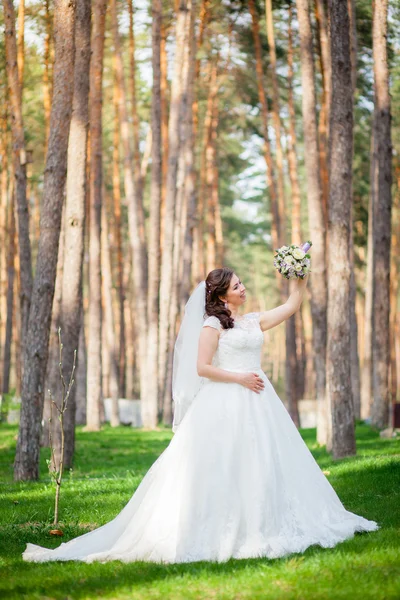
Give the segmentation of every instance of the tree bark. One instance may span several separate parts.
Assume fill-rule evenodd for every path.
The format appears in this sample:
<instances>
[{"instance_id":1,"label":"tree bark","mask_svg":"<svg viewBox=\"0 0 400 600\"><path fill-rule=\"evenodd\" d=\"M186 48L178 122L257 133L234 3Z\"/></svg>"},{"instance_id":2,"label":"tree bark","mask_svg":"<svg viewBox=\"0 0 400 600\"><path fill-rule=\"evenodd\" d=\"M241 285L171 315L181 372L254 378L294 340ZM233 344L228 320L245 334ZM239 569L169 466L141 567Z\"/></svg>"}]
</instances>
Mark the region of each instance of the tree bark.
<instances>
[{"instance_id":1,"label":"tree bark","mask_svg":"<svg viewBox=\"0 0 400 600\"><path fill-rule=\"evenodd\" d=\"M165 207L163 250L161 264L160 296L159 331L159 384L160 396L162 396L166 385L169 337L171 325L170 321L170 306L173 284L173 255L175 219L175 207L177 188L177 179L180 148L180 120L182 116L182 87L183 83L182 78L185 44L185 32L187 13L187 0L180 0L176 23L176 46L173 83L172 81L168 137L168 165Z\"/></svg>"},{"instance_id":2,"label":"tree bark","mask_svg":"<svg viewBox=\"0 0 400 600\"><path fill-rule=\"evenodd\" d=\"M19 79L21 90L21 105L22 103L22 99L24 80L25 53L24 43L25 15L25 0L19 0L18 9L18 27L17 50L17 55L18 71Z\"/></svg>"},{"instance_id":3,"label":"tree bark","mask_svg":"<svg viewBox=\"0 0 400 600\"><path fill-rule=\"evenodd\" d=\"M126 337L124 311L125 295L123 276L123 255L122 232L121 207L120 174L120 154L119 150L120 146L119 118L118 109L119 103L117 82L114 80L114 105L115 113L113 145L113 176L112 174L113 186L114 216L115 220L115 238L117 257L117 269L119 312L119 358L118 362L119 376L119 393L120 397L125 398L126 390Z\"/></svg>"},{"instance_id":4,"label":"tree bark","mask_svg":"<svg viewBox=\"0 0 400 600\"><path fill-rule=\"evenodd\" d=\"M15 480L37 479L39 472L39 459L40 437L43 403L44 381L47 361L52 302L54 293L64 187L66 176L68 140L72 107L74 60L74 29L75 5L68 0L56 0L54 18L55 46L54 85L49 144L46 162L41 220L41 231L26 342L24 353L24 371L22 385L21 417L14 470Z\"/></svg>"},{"instance_id":5,"label":"tree bark","mask_svg":"<svg viewBox=\"0 0 400 600\"><path fill-rule=\"evenodd\" d=\"M328 327L327 350L327 393L332 412L332 450L334 459L352 455L356 453L354 418L352 398L350 358L351 353L350 332L350 315L349 302L351 269L349 257L349 246L351 221L352 193L353 116L353 98L351 80L349 20L347 5L339 0L330 0L329 6L330 10L332 77L334 84L332 91L330 131L330 155L329 172L330 184L329 207L329 233L330 247L328 269Z\"/></svg>"},{"instance_id":6,"label":"tree bark","mask_svg":"<svg viewBox=\"0 0 400 600\"><path fill-rule=\"evenodd\" d=\"M367 261L365 279L364 323L364 347L361 382L361 404L360 417L364 420L370 417L370 413L372 401L372 335L374 314L373 305L373 262L374 258L373 241L373 224L374 188L375 166L376 160L374 127L372 127L371 151L370 156L370 188L368 212L367 256Z\"/></svg>"},{"instance_id":7,"label":"tree bark","mask_svg":"<svg viewBox=\"0 0 400 600\"><path fill-rule=\"evenodd\" d=\"M15 272L15 236L16 232L15 213L15 196L13 190L10 196L9 210L8 237L9 242L8 246L7 267L7 283L6 306L6 315L4 346L3 369L2 394L9 392L10 382L11 358L11 349L13 324L14 302Z\"/></svg>"},{"instance_id":8,"label":"tree bark","mask_svg":"<svg viewBox=\"0 0 400 600\"><path fill-rule=\"evenodd\" d=\"M300 54L302 85L302 107L305 147L305 158L308 194L307 193L310 236L313 242L313 272L310 283L312 320L313 324L313 354L316 379L317 415L317 440L319 444L326 444L328 440L328 413L325 394L326 380L326 348L327 326L326 320L327 300L327 287L325 257L325 228L322 204L322 189L319 166L318 134L316 116L316 101L312 31L309 11L308 0L296 0L299 24L300 42Z\"/></svg>"},{"instance_id":9,"label":"tree bark","mask_svg":"<svg viewBox=\"0 0 400 600\"><path fill-rule=\"evenodd\" d=\"M318 49L320 57L320 68L322 80L322 93L321 106L319 120L319 154L321 175L323 211L325 223L327 229L328 209L329 181L328 168L328 158L329 124L330 114L331 92L331 83L332 79L331 68L331 56L328 25L328 20L324 0L316 0L315 7L317 26L318 24Z\"/></svg>"},{"instance_id":10,"label":"tree bark","mask_svg":"<svg viewBox=\"0 0 400 600\"><path fill-rule=\"evenodd\" d=\"M101 216L103 197L102 181L103 177L102 154L102 106L103 98L102 89L104 54L105 24L107 5L107 0L95 0L93 5L92 48L90 71L90 167L89 216L89 295L88 318L87 351L87 421L86 428L90 431L99 431L101 423L102 383L101 361L102 319L101 290Z\"/></svg>"},{"instance_id":11,"label":"tree bark","mask_svg":"<svg viewBox=\"0 0 400 600\"><path fill-rule=\"evenodd\" d=\"M43 82L43 98L45 122L45 153L47 151L50 127L51 99L51 79L52 79L50 71L50 49L52 30L52 22L50 13L49 0L44 0L45 8L45 13L46 31L44 43L44 59Z\"/></svg>"},{"instance_id":12,"label":"tree bark","mask_svg":"<svg viewBox=\"0 0 400 600\"><path fill-rule=\"evenodd\" d=\"M373 7L373 53L375 98L374 103L374 125L377 173L375 178L376 188L374 192L373 223L374 272L373 305L374 314L372 339L373 399L371 410L371 423L377 427L382 428L388 426L389 392L388 381L390 356L389 314L390 310L390 254L391 232L391 208L392 202L391 193L392 171L391 119L389 84L389 74L387 54L387 26L388 0L375 0Z\"/></svg>"},{"instance_id":13,"label":"tree bark","mask_svg":"<svg viewBox=\"0 0 400 600\"><path fill-rule=\"evenodd\" d=\"M146 370L148 379L147 394L147 401L152 422L154 419L154 412L157 416L158 410L158 334L160 269L160 216L163 172L162 167L162 140L161 55L162 0L152 0L152 63L153 73L151 119L152 145L149 236L148 253L148 269L149 277L148 284L147 317L148 324L147 345L148 349Z\"/></svg>"},{"instance_id":14,"label":"tree bark","mask_svg":"<svg viewBox=\"0 0 400 600\"><path fill-rule=\"evenodd\" d=\"M140 204L139 191L135 185L133 157L129 128L125 82L123 69L122 56L118 26L116 0L111 1L111 13L112 31L116 64L116 74L119 90L119 110L121 137L123 151L125 192L128 208L129 237L133 256L133 278L138 329L140 388L140 392L143 403L143 411L142 415L143 423L146 427L156 427L156 414L152 413L146 402L147 398L146 386L147 382L146 373L147 311L146 250L140 232Z\"/></svg>"},{"instance_id":15,"label":"tree bark","mask_svg":"<svg viewBox=\"0 0 400 600\"><path fill-rule=\"evenodd\" d=\"M24 137L24 129L22 111L22 100L21 83L19 77L17 60L18 54L15 27L15 14L12 0L3 0L5 25L6 66L9 92L9 100L11 112L11 123L13 147L13 164L15 179L15 189L18 214L18 235L20 270L20 292L22 340L27 340L28 323L33 283L31 249L29 233L29 214L27 196L26 153Z\"/></svg>"},{"instance_id":16,"label":"tree bark","mask_svg":"<svg viewBox=\"0 0 400 600\"><path fill-rule=\"evenodd\" d=\"M107 358L109 366L109 393L111 397L111 412L110 423L112 427L120 426L118 401L119 397L118 372L117 363L117 351L115 339L115 323L113 311L112 294L112 286L111 263L109 237L107 218L104 210L102 216L102 242L101 246L102 260L103 287L104 307L104 318Z\"/></svg>"},{"instance_id":17,"label":"tree bark","mask_svg":"<svg viewBox=\"0 0 400 600\"><path fill-rule=\"evenodd\" d=\"M74 352L79 352L80 331L82 320L82 288L86 202L87 143L89 120L89 87L91 44L91 0L77 0L76 7L75 38L75 61L73 107L68 148L68 169L66 185L66 198L64 228L64 256L61 305L61 328L63 347L63 372L66 382L70 380L74 362ZM64 451L64 468L68 469L72 468L75 445L75 423L77 386L73 384L68 401L68 409L64 415L65 446ZM54 438L57 443L57 453L61 455L61 431ZM78 365L81 358L77 355Z\"/></svg>"},{"instance_id":18,"label":"tree bark","mask_svg":"<svg viewBox=\"0 0 400 600\"><path fill-rule=\"evenodd\" d=\"M264 85L261 44L259 30L259 23L254 0L249 0L249 8L252 19L252 29L255 52L259 101L261 105L262 128L262 132L264 140L264 155L267 168L267 185L269 190L270 196L272 219L271 228L272 244L274 248L278 248L279 246L281 228L278 202L278 198L275 181L275 167L271 151L268 128L269 122L268 105Z\"/></svg>"}]
</instances>

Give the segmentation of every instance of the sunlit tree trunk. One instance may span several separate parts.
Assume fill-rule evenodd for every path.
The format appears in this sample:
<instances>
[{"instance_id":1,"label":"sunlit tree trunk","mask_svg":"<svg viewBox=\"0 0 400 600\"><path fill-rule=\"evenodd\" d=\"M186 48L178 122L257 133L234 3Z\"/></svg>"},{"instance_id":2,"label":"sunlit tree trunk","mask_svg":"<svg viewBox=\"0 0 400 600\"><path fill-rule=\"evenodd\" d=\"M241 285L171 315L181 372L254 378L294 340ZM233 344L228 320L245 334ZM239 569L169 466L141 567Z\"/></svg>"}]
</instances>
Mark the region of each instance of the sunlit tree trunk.
<instances>
[{"instance_id":1,"label":"sunlit tree trunk","mask_svg":"<svg viewBox=\"0 0 400 600\"><path fill-rule=\"evenodd\" d=\"M94 0L93 8L92 43L92 53L90 69L90 153L89 212L89 291L87 345L87 430L99 431L101 423L102 386L101 355L102 327L101 282L101 216L103 197L102 181L103 177L102 152L102 110L103 96L102 91L104 52L105 24L107 4L107 0Z\"/></svg>"},{"instance_id":2,"label":"sunlit tree trunk","mask_svg":"<svg viewBox=\"0 0 400 600\"><path fill-rule=\"evenodd\" d=\"M55 446L57 446L58 438L60 431L58 419L54 419L51 425L49 421L51 414L51 401L49 391L54 399L59 402L62 389L60 378L59 361L59 345L58 330L61 325L60 319L61 315L61 306L64 259L64 231L65 211L63 208L63 214L61 224L57 263L57 267L55 287L52 308L51 325L49 337L48 352L48 358L46 368L45 393L43 409L43 423L41 444L45 446L49 446L49 430L55 438Z\"/></svg>"},{"instance_id":3,"label":"sunlit tree trunk","mask_svg":"<svg viewBox=\"0 0 400 600\"><path fill-rule=\"evenodd\" d=\"M387 54L387 30L388 0L375 0L373 7L373 39L374 89L375 93L374 106L374 125L376 160L376 171L373 212L373 246L374 250L373 293L373 308L374 314L372 336L373 402L371 408L371 423L377 427L382 428L388 425L389 390L388 382L390 356L389 347L390 277L391 208L392 154L390 120L391 122L389 83L389 74Z\"/></svg>"},{"instance_id":4,"label":"sunlit tree trunk","mask_svg":"<svg viewBox=\"0 0 400 600\"><path fill-rule=\"evenodd\" d=\"M277 73L277 63L275 42L273 18L272 4L272 0L265 0L266 14L266 29L269 49L270 69L272 84L272 120L275 134L277 183L278 193L278 201L280 220L280 244L285 243L287 233L286 228L286 206L284 180L284 174L283 155L281 139L281 124L279 102L279 93Z\"/></svg>"},{"instance_id":5,"label":"sunlit tree trunk","mask_svg":"<svg viewBox=\"0 0 400 600\"><path fill-rule=\"evenodd\" d=\"M24 36L25 32L25 0L19 0L18 7L18 25L17 48L17 58L19 79L21 88L21 103L22 101L22 97L24 81L25 52Z\"/></svg>"},{"instance_id":6,"label":"sunlit tree trunk","mask_svg":"<svg viewBox=\"0 0 400 600\"><path fill-rule=\"evenodd\" d=\"M76 380L76 402L75 421L76 425L86 425L86 400L87 378L87 358L85 337L83 313L83 309L80 317L81 321L79 336L78 351L77 355Z\"/></svg>"},{"instance_id":7,"label":"sunlit tree trunk","mask_svg":"<svg viewBox=\"0 0 400 600\"><path fill-rule=\"evenodd\" d=\"M400 261L400 186L397 185L397 191L394 200L392 218L391 251L390 293L390 399L392 403L392 410L394 410L394 405L397 401L398 391L398 371L400 367L400 355L396 346L396 342L398 342L399 330L399 318L397 309L399 285ZM400 167L399 163L396 170L397 180L398 184L400 183Z\"/></svg>"},{"instance_id":8,"label":"sunlit tree trunk","mask_svg":"<svg viewBox=\"0 0 400 600\"><path fill-rule=\"evenodd\" d=\"M264 155L267 168L267 185L270 197L272 218L271 227L272 244L274 248L278 248L281 228L277 193L275 181L275 168L271 151L268 128L269 122L268 104L264 86L264 79L262 61L262 53L259 29L258 15L256 11L254 0L249 0L249 8L252 19L252 29L255 52L259 101L261 105L262 131L264 142Z\"/></svg>"},{"instance_id":9,"label":"sunlit tree trunk","mask_svg":"<svg viewBox=\"0 0 400 600\"><path fill-rule=\"evenodd\" d=\"M321 106L319 118L319 154L321 175L322 191L323 208L325 224L327 228L328 210L329 180L328 171L328 151L329 129L330 110L331 94L331 56L328 26L328 20L324 0L316 0L315 5L316 19L318 27L318 48L320 60L320 68L322 80L322 93Z\"/></svg>"},{"instance_id":10,"label":"sunlit tree trunk","mask_svg":"<svg viewBox=\"0 0 400 600\"><path fill-rule=\"evenodd\" d=\"M192 95L189 91L192 58L190 55L193 48L192 39L194 35L194 23L196 4L194 0L188 0L182 40L183 46L182 67L181 74L178 143L177 152L177 164L174 219L174 234L173 245L171 295L169 313L168 353L167 362L166 380L163 398L163 423L172 423L172 370L174 343L176 336L176 322L179 309L178 305L180 294L180 275L182 263L182 252L184 233L184 222L186 214L186 198L185 189L187 164L186 166L187 139L189 132L190 113L192 109Z\"/></svg>"},{"instance_id":11,"label":"sunlit tree trunk","mask_svg":"<svg viewBox=\"0 0 400 600\"><path fill-rule=\"evenodd\" d=\"M356 454L354 417L352 397L350 357L351 353L350 334L350 313L349 304L351 267L349 257L349 238L351 224L352 194L353 117L353 98L351 76L349 17L347 7L341 0L330 0L331 53L333 86L332 91L330 130L330 157L329 168L330 184L329 207L329 232L330 248L328 266L328 326L327 349L327 393L332 413L332 450L334 459Z\"/></svg>"},{"instance_id":12,"label":"sunlit tree trunk","mask_svg":"<svg viewBox=\"0 0 400 600\"><path fill-rule=\"evenodd\" d=\"M31 247L29 233L29 216L27 196L26 151L24 137L24 129L22 111L22 100L21 83L19 78L17 58L18 54L15 27L15 14L12 0L3 0L4 9L5 31L6 65L9 94L9 102L11 114L11 123L13 150L13 166L15 178L15 189L18 218L18 236L20 271L20 293L22 340L26 342L33 282L32 269Z\"/></svg>"},{"instance_id":13,"label":"sunlit tree trunk","mask_svg":"<svg viewBox=\"0 0 400 600\"><path fill-rule=\"evenodd\" d=\"M79 349L80 329L82 325L82 288L86 202L87 147L89 119L89 86L91 43L91 0L77 0L76 5L75 40L75 62L73 108L68 148L68 169L66 187L66 196L64 228L64 257L62 283L61 312L61 325L63 348L63 371L65 380L69 381L73 370L74 352L77 351L77 363L85 361L78 355ZM68 402L69 406L64 415L65 446L64 451L64 466L67 470L72 467L75 448L75 425L77 386L73 385ZM59 430L54 439L57 454L61 456L61 436Z\"/></svg>"},{"instance_id":14,"label":"sunlit tree trunk","mask_svg":"<svg viewBox=\"0 0 400 600\"><path fill-rule=\"evenodd\" d=\"M354 211L352 206L352 216L349 235L350 267L351 271L350 278L350 295L349 299L350 315L351 365L351 379L354 417L360 420L361 412L360 372L360 366L358 346L358 327L356 311L356 298L357 292L356 288L355 265L354 232L353 215ZM350 48L351 70L351 78L353 98L353 104L356 90L357 66L357 35L355 19L355 4L354 0L348 0L348 8L350 31ZM353 204L354 202L354 194L352 189Z\"/></svg>"},{"instance_id":15,"label":"sunlit tree trunk","mask_svg":"<svg viewBox=\"0 0 400 600\"><path fill-rule=\"evenodd\" d=\"M9 165L8 156L7 112L5 105L3 111L0 115L0 159L2 167L0 175L0 390L3 390L3 380L5 341L5 333L7 314L7 293L8 289L7 282L7 263L10 254L9 247L9 233L8 216L10 212L10 204L8 192Z\"/></svg>"},{"instance_id":16,"label":"sunlit tree trunk","mask_svg":"<svg viewBox=\"0 0 400 600\"><path fill-rule=\"evenodd\" d=\"M128 4L129 20L129 47L130 69L130 75L129 79L131 94L132 118L132 124L133 138L132 142L133 154L133 165L134 171L135 187L137 198L137 204L140 236L142 247L146 248L143 200L143 190L141 174L140 154L139 147L139 120L137 108L136 77L135 43L134 24L134 18L133 1L129 0ZM147 281L147 264L144 265L145 273L145 278Z\"/></svg>"},{"instance_id":17,"label":"sunlit tree trunk","mask_svg":"<svg viewBox=\"0 0 400 600\"><path fill-rule=\"evenodd\" d=\"M21 416L14 470L15 480L38 479L39 470L39 453L45 372L47 363L49 334L51 321L51 311L54 293L64 188L66 176L68 141L72 108L74 61L74 29L75 5L67 0L57 0L55 4L54 19L55 44L54 83L54 94L52 106L49 144L46 162L41 220L41 228L35 278L33 288L24 355L24 369L22 386Z\"/></svg>"},{"instance_id":18,"label":"sunlit tree trunk","mask_svg":"<svg viewBox=\"0 0 400 600\"><path fill-rule=\"evenodd\" d=\"M11 357L12 332L13 328L14 299L15 279L15 256L16 248L15 239L16 235L15 210L15 195L13 189L10 194L8 224L8 244L7 267L7 282L6 305L6 320L5 327L4 348L2 382L2 393L6 393L9 391L10 381Z\"/></svg>"},{"instance_id":19,"label":"sunlit tree trunk","mask_svg":"<svg viewBox=\"0 0 400 600\"><path fill-rule=\"evenodd\" d=\"M119 91L119 110L120 126L123 155L125 195L127 200L128 212L129 237L133 258L133 277L135 304L137 318L138 350L140 381L140 390L142 405L142 414L143 424L147 427L156 427L156 416L148 405L146 388L147 382L146 374L147 338L147 312L146 249L140 231L141 224L140 213L140 194L135 184L133 154L131 144L127 106L127 99L120 40L118 28L118 21L116 1L112 0L111 5L111 18L114 49L116 64L116 74Z\"/></svg>"},{"instance_id":20,"label":"sunlit tree trunk","mask_svg":"<svg viewBox=\"0 0 400 600\"><path fill-rule=\"evenodd\" d=\"M367 257L366 265L365 284L364 321L364 347L363 360L361 374L361 406L360 417L365 420L370 417L370 413L372 401L372 334L374 313L373 306L373 219L373 212L375 189L374 180L376 171L375 166L376 162L375 139L374 127L372 127L371 137L370 170L370 189L368 211Z\"/></svg>"},{"instance_id":21,"label":"sunlit tree trunk","mask_svg":"<svg viewBox=\"0 0 400 600\"><path fill-rule=\"evenodd\" d=\"M117 85L114 81L114 106L115 110L114 123L113 150L113 173L112 177L113 185L114 216L115 222L115 238L117 258L117 282L119 310L119 351L118 355L119 383L119 393L120 397L125 398L126 390L126 337L124 311L125 295L123 276L123 255L122 232L121 207L120 172L119 166L120 164L120 137L118 108L119 102Z\"/></svg>"},{"instance_id":22,"label":"sunlit tree trunk","mask_svg":"<svg viewBox=\"0 0 400 600\"><path fill-rule=\"evenodd\" d=\"M319 167L318 133L316 117L316 99L314 71L313 43L308 0L296 0L299 24L300 42L300 54L302 85L302 107L305 149L305 160L307 179L307 190L309 226L310 236L313 242L313 273L310 279L311 307L313 326L313 353L316 376L317 420L317 439L319 444L326 444L328 440L328 413L325 394L326 380L326 346L327 326L326 321L327 299L327 289L325 257L325 228L322 203L322 188Z\"/></svg>"},{"instance_id":23,"label":"sunlit tree trunk","mask_svg":"<svg viewBox=\"0 0 400 600\"><path fill-rule=\"evenodd\" d=\"M44 59L43 82L43 99L45 123L45 150L47 153L47 148L49 135L50 125L51 99L51 86L52 88L51 79L52 79L50 69L50 56L51 50L50 48L52 32L52 21L50 11L50 0L44 0L45 10L45 16L46 30L44 42Z\"/></svg>"},{"instance_id":24,"label":"sunlit tree trunk","mask_svg":"<svg viewBox=\"0 0 400 600\"><path fill-rule=\"evenodd\" d=\"M113 428L120 424L118 403L119 393L117 359L117 348L115 338L115 321L113 312L112 291L111 259L110 254L109 231L106 212L105 209L102 214L102 242L101 246L102 262L102 277L104 305L104 320L106 343L106 351L109 368L109 393L111 397L111 412L110 423Z\"/></svg>"},{"instance_id":25,"label":"sunlit tree trunk","mask_svg":"<svg viewBox=\"0 0 400 600\"><path fill-rule=\"evenodd\" d=\"M182 116L182 75L185 45L185 32L187 13L187 0L180 0L176 20L176 41L174 73L171 89L171 95L168 136L168 169L166 190L163 247L161 263L160 292L159 335L159 384L160 396L162 396L166 386L169 338L171 325L170 320L171 299L173 283L173 253L175 226L175 209L177 186L178 165L180 148L180 120Z\"/></svg>"},{"instance_id":26,"label":"sunlit tree trunk","mask_svg":"<svg viewBox=\"0 0 400 600\"><path fill-rule=\"evenodd\" d=\"M152 142L151 184L150 195L150 213L148 255L148 271L149 275L148 286L147 312L148 328L147 345L148 349L146 370L148 379L147 398L151 414L158 413L158 326L159 304L160 266L160 216L163 172L162 167L162 122L161 71L161 41L162 19L162 0L152 0L152 62L153 74L151 120Z\"/></svg>"},{"instance_id":27,"label":"sunlit tree trunk","mask_svg":"<svg viewBox=\"0 0 400 600\"><path fill-rule=\"evenodd\" d=\"M194 31L189 36L189 42L191 45L189 52L188 87L187 100L187 128L184 153L185 155L185 173L184 192L185 196L184 203L186 210L185 221L183 227L182 270L180 290L179 305L181 314L190 294L191 288L191 276L193 260L194 255L193 250L196 226L198 218L197 211L196 177L195 162L195 132L194 128L195 96L194 87L196 82L197 66L196 51L197 43ZM201 11L200 16L200 34L201 32L201 25L204 21ZM207 4L207 0L203 0L202 9ZM194 21L191 26L194 27Z\"/></svg>"}]
</instances>

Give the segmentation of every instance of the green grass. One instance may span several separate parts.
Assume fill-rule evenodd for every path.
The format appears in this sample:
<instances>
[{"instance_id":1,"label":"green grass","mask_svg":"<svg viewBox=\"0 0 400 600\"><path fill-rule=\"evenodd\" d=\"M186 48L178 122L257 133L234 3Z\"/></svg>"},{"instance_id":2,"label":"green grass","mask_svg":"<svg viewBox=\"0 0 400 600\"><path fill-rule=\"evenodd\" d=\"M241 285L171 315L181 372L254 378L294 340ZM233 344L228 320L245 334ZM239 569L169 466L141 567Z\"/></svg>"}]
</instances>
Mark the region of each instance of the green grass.
<instances>
[{"instance_id":1,"label":"green grass","mask_svg":"<svg viewBox=\"0 0 400 600\"><path fill-rule=\"evenodd\" d=\"M313 546L304 553L273 560L264 559L232 560L222 564L202 562L180 565L163 565L141 562L126 564L118 562L86 564L77 562L36 564L22 562L21 555L28 541L49 547L56 547L60 541L49 536L54 499L54 488L46 471L45 460L49 452L43 449L41 459L42 481L31 483L12 483L12 469L17 428L0 424L0 598L65 599L107 598L118 599L230 599L280 599L289 600L366 599L383 600L400 599L400 439L385 440L367 426L357 424L357 457L334 462L326 452L315 444L315 430L302 430L303 436L321 467L330 471L329 479L347 509L377 521L382 528L375 532L359 534L329 550ZM73 472L66 474L61 493L61 514L64 541L108 521L116 515L129 499L147 470L167 445L172 435L168 429L155 432L138 431L128 428L111 429L107 427L99 433L86 433L79 429L77 435L76 465Z\"/></svg>"}]
</instances>

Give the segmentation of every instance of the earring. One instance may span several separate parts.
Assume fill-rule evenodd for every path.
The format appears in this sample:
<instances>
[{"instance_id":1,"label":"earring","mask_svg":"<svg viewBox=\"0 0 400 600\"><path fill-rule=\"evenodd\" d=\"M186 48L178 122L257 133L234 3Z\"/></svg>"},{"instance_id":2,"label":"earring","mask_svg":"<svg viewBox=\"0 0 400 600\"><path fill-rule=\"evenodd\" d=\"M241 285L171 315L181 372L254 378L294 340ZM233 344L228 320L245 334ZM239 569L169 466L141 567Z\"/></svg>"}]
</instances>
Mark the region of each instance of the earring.
<instances>
[{"instance_id":1,"label":"earring","mask_svg":"<svg viewBox=\"0 0 400 600\"><path fill-rule=\"evenodd\" d=\"M225 309L228 309L228 304L226 301L224 304Z\"/></svg>"}]
</instances>

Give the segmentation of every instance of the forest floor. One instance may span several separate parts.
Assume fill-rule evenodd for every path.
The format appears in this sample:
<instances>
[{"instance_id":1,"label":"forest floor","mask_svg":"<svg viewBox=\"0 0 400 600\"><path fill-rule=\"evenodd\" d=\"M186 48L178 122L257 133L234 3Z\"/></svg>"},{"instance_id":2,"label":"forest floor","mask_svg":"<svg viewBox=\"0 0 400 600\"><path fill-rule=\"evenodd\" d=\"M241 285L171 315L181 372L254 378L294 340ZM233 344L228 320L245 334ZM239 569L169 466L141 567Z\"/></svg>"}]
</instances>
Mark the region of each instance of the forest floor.
<instances>
[{"instance_id":1,"label":"forest floor","mask_svg":"<svg viewBox=\"0 0 400 600\"><path fill-rule=\"evenodd\" d=\"M17 427L0 424L0 598L59 599L91 599L100 598L140 600L148 599L179 600L199 599L250 600L263 599L308 600L365 599L384 600L400 598L400 439L380 439L379 434L363 424L357 424L357 457L335 461L315 443L315 429L306 429L301 432L313 454L347 509L379 523L382 527L376 532L358 534L330 550L313 545L304 553L273 560L264 559L232 560L223 564L202 562L168 565L140 562L125 564L118 562L86 564L77 562L36 564L22 562L21 555L27 542L50 547L56 547L61 541L49 536L54 505L54 487L47 472L46 461L49 451L43 448L41 456L41 481L28 483L13 483L12 470ZM60 514L65 541L112 519L128 501L147 470L168 444L172 434L168 429L151 432L122 427L115 429L105 427L100 433L87 433L78 428L74 471L66 473L61 492Z\"/></svg>"}]
</instances>

